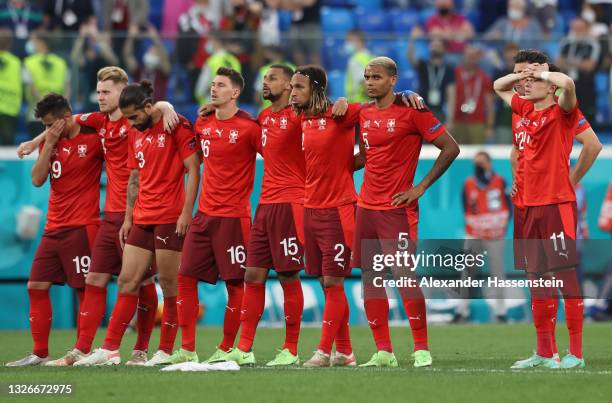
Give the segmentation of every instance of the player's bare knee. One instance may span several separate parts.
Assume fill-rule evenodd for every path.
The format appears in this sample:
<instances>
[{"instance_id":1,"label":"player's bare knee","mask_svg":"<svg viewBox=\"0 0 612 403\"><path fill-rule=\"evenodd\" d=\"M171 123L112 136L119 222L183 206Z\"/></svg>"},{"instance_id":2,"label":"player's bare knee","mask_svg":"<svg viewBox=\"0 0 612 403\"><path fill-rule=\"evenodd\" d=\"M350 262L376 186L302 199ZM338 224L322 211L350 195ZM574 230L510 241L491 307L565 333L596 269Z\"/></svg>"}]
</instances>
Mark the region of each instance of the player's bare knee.
<instances>
[{"instance_id":1,"label":"player's bare knee","mask_svg":"<svg viewBox=\"0 0 612 403\"><path fill-rule=\"evenodd\" d=\"M165 296L176 294L177 286L177 276L162 274L158 274L158 281L160 285Z\"/></svg>"},{"instance_id":2,"label":"player's bare knee","mask_svg":"<svg viewBox=\"0 0 612 403\"><path fill-rule=\"evenodd\" d=\"M248 267L246 271L244 281L250 283L255 283L264 284L267 279L267 269L259 268L252 268Z\"/></svg>"},{"instance_id":3,"label":"player's bare knee","mask_svg":"<svg viewBox=\"0 0 612 403\"><path fill-rule=\"evenodd\" d=\"M117 282L118 284L119 293L125 294L129 294L134 293L138 291L140 285L138 279L133 276L129 275L124 276L120 275Z\"/></svg>"},{"instance_id":4,"label":"player's bare knee","mask_svg":"<svg viewBox=\"0 0 612 403\"><path fill-rule=\"evenodd\" d=\"M285 283L296 281L300 279L300 274L299 270L294 272L289 272L277 273L280 282L284 284Z\"/></svg>"},{"instance_id":5,"label":"player's bare knee","mask_svg":"<svg viewBox=\"0 0 612 403\"><path fill-rule=\"evenodd\" d=\"M86 280L86 285L89 285L102 288L106 287L111 278L111 274L103 273L91 273L91 272L87 275Z\"/></svg>"},{"instance_id":6,"label":"player's bare knee","mask_svg":"<svg viewBox=\"0 0 612 403\"><path fill-rule=\"evenodd\" d=\"M334 287L343 285L344 281L343 277L324 276L322 282L324 288Z\"/></svg>"},{"instance_id":7,"label":"player's bare knee","mask_svg":"<svg viewBox=\"0 0 612 403\"><path fill-rule=\"evenodd\" d=\"M48 290L52 284L48 282L40 282L30 281L26 284L28 289L37 290Z\"/></svg>"}]
</instances>

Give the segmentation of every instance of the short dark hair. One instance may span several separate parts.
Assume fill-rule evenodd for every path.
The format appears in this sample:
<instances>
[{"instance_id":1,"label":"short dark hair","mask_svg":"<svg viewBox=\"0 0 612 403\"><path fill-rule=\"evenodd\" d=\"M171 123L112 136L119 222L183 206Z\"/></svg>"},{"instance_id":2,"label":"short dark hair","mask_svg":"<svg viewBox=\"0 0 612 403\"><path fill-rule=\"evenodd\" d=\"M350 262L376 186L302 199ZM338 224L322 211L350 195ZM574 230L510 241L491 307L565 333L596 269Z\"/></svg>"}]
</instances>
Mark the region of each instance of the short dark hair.
<instances>
[{"instance_id":1,"label":"short dark hair","mask_svg":"<svg viewBox=\"0 0 612 403\"><path fill-rule=\"evenodd\" d=\"M122 91L119 100L119 107L122 109L131 106L133 106L138 109L143 108L148 103L153 103L153 87L151 82L147 80L141 80L139 83L127 85Z\"/></svg>"},{"instance_id":2,"label":"short dark hair","mask_svg":"<svg viewBox=\"0 0 612 403\"><path fill-rule=\"evenodd\" d=\"M66 97L60 94L54 93L49 93L40 100L36 105L34 110L34 114L36 118L41 119L50 113L55 117L62 117L66 111L72 111L70 104Z\"/></svg>"},{"instance_id":3,"label":"short dark hair","mask_svg":"<svg viewBox=\"0 0 612 403\"><path fill-rule=\"evenodd\" d=\"M284 64L276 63L278 64L273 64L269 66L269 69L274 68L276 68L282 70L284 75L289 79L293 76L294 72L293 68L285 64Z\"/></svg>"},{"instance_id":4,"label":"short dark hair","mask_svg":"<svg viewBox=\"0 0 612 403\"><path fill-rule=\"evenodd\" d=\"M239 87L240 91L244 90L245 82L243 76L237 71L232 68L225 67L221 67L216 71L216 75L228 77L233 86Z\"/></svg>"},{"instance_id":5,"label":"short dark hair","mask_svg":"<svg viewBox=\"0 0 612 403\"><path fill-rule=\"evenodd\" d=\"M486 151L480 151L476 153L475 157L481 156L485 158L487 161L491 162L492 160L490 154Z\"/></svg>"},{"instance_id":6,"label":"short dark hair","mask_svg":"<svg viewBox=\"0 0 612 403\"><path fill-rule=\"evenodd\" d=\"M521 49L516 55L514 59L514 63L537 63L541 64L548 63L549 59L547 55L539 50L533 49Z\"/></svg>"},{"instance_id":7,"label":"short dark hair","mask_svg":"<svg viewBox=\"0 0 612 403\"><path fill-rule=\"evenodd\" d=\"M559 66L553 63L548 63L550 73L551 72L561 72L561 70Z\"/></svg>"}]
</instances>

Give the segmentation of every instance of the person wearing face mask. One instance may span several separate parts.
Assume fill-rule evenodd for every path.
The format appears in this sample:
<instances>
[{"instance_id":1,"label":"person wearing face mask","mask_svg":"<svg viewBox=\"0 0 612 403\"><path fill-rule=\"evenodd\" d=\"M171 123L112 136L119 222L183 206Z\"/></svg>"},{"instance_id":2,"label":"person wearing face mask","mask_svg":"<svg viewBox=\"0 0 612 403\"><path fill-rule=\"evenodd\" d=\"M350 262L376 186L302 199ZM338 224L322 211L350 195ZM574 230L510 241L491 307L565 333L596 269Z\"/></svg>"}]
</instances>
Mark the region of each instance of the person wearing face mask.
<instances>
[{"instance_id":1,"label":"person wearing face mask","mask_svg":"<svg viewBox=\"0 0 612 403\"><path fill-rule=\"evenodd\" d=\"M220 67L229 67L241 73L241 64L237 57L228 51L224 45L219 32L211 32L206 43L206 52L209 56L202 68L195 87L194 95L198 103L201 105L205 104L209 100L210 86L215 73Z\"/></svg>"},{"instance_id":2,"label":"person wearing face mask","mask_svg":"<svg viewBox=\"0 0 612 403\"><path fill-rule=\"evenodd\" d=\"M488 276L495 277L499 280L505 279L503 260L504 248L504 241L510 216L510 211L511 202L504 178L493 171L491 156L485 151L479 151L474 158L474 175L466 179L463 189L462 198L465 216L465 224L466 240L465 249L475 253L487 253ZM493 288L487 297L494 299L493 312L498 322L506 322L506 308L503 288ZM462 299L455 316L454 322L461 322L469 318L469 299ZM480 274L479 273L465 273L465 277ZM483 290L486 296L488 290Z\"/></svg>"},{"instance_id":3,"label":"person wearing face mask","mask_svg":"<svg viewBox=\"0 0 612 403\"><path fill-rule=\"evenodd\" d=\"M366 66L373 57L365 46L365 37L362 31L356 30L352 30L347 35L345 45L345 51L350 57L348 61L344 87L346 96L349 102L368 102L369 98L366 93L365 83L363 73Z\"/></svg>"},{"instance_id":4,"label":"person wearing face mask","mask_svg":"<svg viewBox=\"0 0 612 403\"><path fill-rule=\"evenodd\" d=\"M497 41L510 41L516 43L522 48L536 48L541 47L539 42L543 34L542 29L538 21L530 16L527 11L527 5L526 0L509 0L508 6L507 16L499 18L485 33L485 39Z\"/></svg>"},{"instance_id":5,"label":"person wearing face mask","mask_svg":"<svg viewBox=\"0 0 612 403\"><path fill-rule=\"evenodd\" d=\"M580 16L591 25L590 34L594 37L600 38L609 34L609 28L607 24L602 22L602 17L601 19L602 12L601 5L594 4L590 4L585 2L583 5Z\"/></svg>"},{"instance_id":6,"label":"person wearing face mask","mask_svg":"<svg viewBox=\"0 0 612 403\"><path fill-rule=\"evenodd\" d=\"M596 110L595 95L596 91L595 82L595 75L600 62L602 51L600 42L594 37L590 33L591 24L583 18L579 17L570 22L570 34L560 42L560 55L556 62L558 66L570 76L575 81L577 97L580 99L580 107L587 120L591 122L595 121Z\"/></svg>"},{"instance_id":7,"label":"person wearing face mask","mask_svg":"<svg viewBox=\"0 0 612 403\"><path fill-rule=\"evenodd\" d=\"M70 90L70 73L66 61L50 51L47 37L37 33L31 35L26 45L26 49L29 55L23 60L23 81L25 89L25 96L29 106L29 110L27 116L27 124L30 135L34 137L44 130L44 126L34 116L34 105L46 95L53 92L69 98Z\"/></svg>"},{"instance_id":8,"label":"person wearing face mask","mask_svg":"<svg viewBox=\"0 0 612 403\"><path fill-rule=\"evenodd\" d=\"M152 82L154 90L153 97L154 100L162 100L166 99L169 77L171 69L171 64L168 54L156 28L151 23L140 27L133 25L129 28L128 35L123 50L123 57L125 61L128 72L138 81L145 79ZM142 57L142 63L138 63L134 50L134 44L137 39L146 40L152 43L146 50Z\"/></svg>"},{"instance_id":9,"label":"person wearing face mask","mask_svg":"<svg viewBox=\"0 0 612 403\"><path fill-rule=\"evenodd\" d=\"M454 81L453 66L445 59L446 49L446 42L440 38L436 37L431 38L429 42L429 59L423 59L417 58L415 47L415 38L413 35L408 45L408 59L415 68L417 72L419 85L418 93L423 95L426 104L433 114L441 120L445 120L445 113L443 107L446 103L448 93L454 91Z\"/></svg>"}]
</instances>

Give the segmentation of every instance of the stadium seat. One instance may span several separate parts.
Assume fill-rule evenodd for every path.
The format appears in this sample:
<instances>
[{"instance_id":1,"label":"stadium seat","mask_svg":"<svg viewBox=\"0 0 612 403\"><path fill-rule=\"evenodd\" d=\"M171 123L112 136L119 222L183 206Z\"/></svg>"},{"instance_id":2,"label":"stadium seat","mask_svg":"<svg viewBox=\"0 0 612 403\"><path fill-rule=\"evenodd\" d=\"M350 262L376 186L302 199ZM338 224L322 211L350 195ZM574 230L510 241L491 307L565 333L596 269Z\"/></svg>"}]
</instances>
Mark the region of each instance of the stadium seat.
<instances>
[{"instance_id":1,"label":"stadium seat","mask_svg":"<svg viewBox=\"0 0 612 403\"><path fill-rule=\"evenodd\" d=\"M353 12L351 10L331 7L321 7L321 29L324 34L332 34L343 35L354 28Z\"/></svg>"},{"instance_id":2,"label":"stadium seat","mask_svg":"<svg viewBox=\"0 0 612 403\"><path fill-rule=\"evenodd\" d=\"M353 6L353 0L323 0L322 4L325 6L338 7L344 7L348 8Z\"/></svg>"},{"instance_id":3,"label":"stadium seat","mask_svg":"<svg viewBox=\"0 0 612 403\"><path fill-rule=\"evenodd\" d=\"M381 0L350 0L353 6L361 8L366 9L369 11L376 10L383 10L383 1Z\"/></svg>"},{"instance_id":4,"label":"stadium seat","mask_svg":"<svg viewBox=\"0 0 612 403\"><path fill-rule=\"evenodd\" d=\"M399 72L398 81L396 87L397 90L411 90L415 91L418 87L418 78L413 70L407 70Z\"/></svg>"},{"instance_id":5,"label":"stadium seat","mask_svg":"<svg viewBox=\"0 0 612 403\"><path fill-rule=\"evenodd\" d=\"M336 38L338 39L330 38L326 38L323 43L322 48L322 61L326 70L345 70L347 65L348 57L344 49L344 39Z\"/></svg>"},{"instance_id":6,"label":"stadium seat","mask_svg":"<svg viewBox=\"0 0 612 403\"><path fill-rule=\"evenodd\" d=\"M366 33L378 33L389 32L390 28L387 13L381 10L377 11L360 8L354 12L357 28Z\"/></svg>"},{"instance_id":7,"label":"stadium seat","mask_svg":"<svg viewBox=\"0 0 612 403\"><path fill-rule=\"evenodd\" d=\"M475 9L471 10L465 14L468 20L473 26L476 32L481 32L481 15L479 10Z\"/></svg>"},{"instance_id":8,"label":"stadium seat","mask_svg":"<svg viewBox=\"0 0 612 403\"><path fill-rule=\"evenodd\" d=\"M333 100L337 99L339 97L344 96L345 90L344 92L345 74L344 70L336 70L328 72L328 84L327 93L329 97Z\"/></svg>"},{"instance_id":9,"label":"stadium seat","mask_svg":"<svg viewBox=\"0 0 612 403\"><path fill-rule=\"evenodd\" d=\"M413 27L419 24L419 13L417 10L409 9L397 9L397 8L389 11L388 15L394 32L400 34L408 34L412 31Z\"/></svg>"},{"instance_id":10,"label":"stadium seat","mask_svg":"<svg viewBox=\"0 0 612 403\"><path fill-rule=\"evenodd\" d=\"M278 17L279 15L279 29L283 32L287 32L290 30L292 18L291 12L284 10L279 10Z\"/></svg>"},{"instance_id":11,"label":"stadium seat","mask_svg":"<svg viewBox=\"0 0 612 403\"><path fill-rule=\"evenodd\" d=\"M436 14L436 10L433 8L424 8L419 12L420 20L421 25L425 25L428 19L432 16Z\"/></svg>"},{"instance_id":12,"label":"stadium seat","mask_svg":"<svg viewBox=\"0 0 612 403\"><path fill-rule=\"evenodd\" d=\"M544 42L542 48L547 55L548 55L551 60L556 60L559 54L560 49L559 48L559 43L558 41L550 40L552 41L548 41Z\"/></svg>"},{"instance_id":13,"label":"stadium seat","mask_svg":"<svg viewBox=\"0 0 612 403\"><path fill-rule=\"evenodd\" d=\"M577 0L558 0L558 10L562 11L573 10L577 10L579 1Z\"/></svg>"},{"instance_id":14,"label":"stadium seat","mask_svg":"<svg viewBox=\"0 0 612 403\"><path fill-rule=\"evenodd\" d=\"M605 72L598 72L595 76L595 85L596 91L598 95L603 95L607 96L609 89L609 75Z\"/></svg>"},{"instance_id":15,"label":"stadium seat","mask_svg":"<svg viewBox=\"0 0 612 403\"><path fill-rule=\"evenodd\" d=\"M391 40L374 40L367 43L367 48L373 56L386 56L391 58L396 61L398 57L397 51L396 42Z\"/></svg>"}]
</instances>

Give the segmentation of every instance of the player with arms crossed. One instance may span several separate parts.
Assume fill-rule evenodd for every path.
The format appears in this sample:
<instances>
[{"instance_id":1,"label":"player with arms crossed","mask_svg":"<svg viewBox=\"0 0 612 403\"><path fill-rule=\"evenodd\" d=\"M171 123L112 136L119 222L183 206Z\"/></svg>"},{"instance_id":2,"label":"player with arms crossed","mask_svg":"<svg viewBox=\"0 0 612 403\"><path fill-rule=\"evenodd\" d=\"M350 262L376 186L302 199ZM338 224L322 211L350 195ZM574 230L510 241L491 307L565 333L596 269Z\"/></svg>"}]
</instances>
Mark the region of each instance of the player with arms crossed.
<instances>
[{"instance_id":1,"label":"player with arms crossed","mask_svg":"<svg viewBox=\"0 0 612 403\"><path fill-rule=\"evenodd\" d=\"M34 259L27 287L30 300L30 325L34 344L33 353L20 360L8 363L7 366L20 366L39 365L48 361L48 341L51 328L52 311L49 290L52 284L67 284L76 290L81 304L85 285L85 276L89 270L91 262L91 250L99 224L99 186L103 160L102 146L94 129L80 126L73 116L68 100L59 94L50 93L37 103L34 116L41 119L46 128L43 142L39 147L39 156L32 169L32 183L37 187L43 186L49 176L51 191L48 206L47 221L42 238Z\"/></svg>"},{"instance_id":2,"label":"player with arms crossed","mask_svg":"<svg viewBox=\"0 0 612 403\"><path fill-rule=\"evenodd\" d=\"M364 261L374 248L391 255L417 240L418 200L424 193L448 168L459 153L459 146L445 128L429 110L419 110L396 103L393 89L397 81L397 66L392 59L385 57L376 57L369 62L364 72L367 94L376 101L362 109L360 114L361 140L360 144L365 151L365 172L357 206L352 266L359 268L371 266L372 261ZM378 350L367 363L360 365L367 367L394 367L398 365L392 349L388 326L389 304L384 288L378 294L367 281L369 275L364 271L364 304L366 313ZM430 366L432 361L428 346L425 300L419 287L415 289L399 289L413 334L415 367ZM413 182L423 139L434 144L441 151L429 173L415 186ZM392 268L394 276L406 275L406 269ZM377 240L377 245L361 244L365 240ZM408 275L415 274L408 270Z\"/></svg>"},{"instance_id":3,"label":"player with arms crossed","mask_svg":"<svg viewBox=\"0 0 612 403\"><path fill-rule=\"evenodd\" d=\"M80 125L95 129L99 136L104 154L108 184L103 218L95 240L91 258L91 265L86 281L84 297L79 314L78 329L79 336L74 348L58 359L46 362L46 366L69 366L89 353L98 327L102 320L106 309L106 288L112 276L118 276L121 269L122 249L119 232L126 218L131 221L133 206L126 206L128 180L130 173L127 163L128 157L128 138L133 129L122 114L118 104L121 92L128 82L127 73L119 67L109 66L99 70L97 74L97 94L100 112L75 115ZM154 271L147 271L148 278L144 280L139 292L138 316L137 325L138 335L131 358L125 365L143 365L147 360L147 351L151 333L154 326L158 301L153 277ZM170 104L164 101L156 102L155 107L162 112L165 125L171 130L177 122L177 116ZM28 154L44 140L44 136L40 135L34 140L22 143L18 149L19 157Z\"/></svg>"},{"instance_id":4,"label":"player with arms crossed","mask_svg":"<svg viewBox=\"0 0 612 403\"><path fill-rule=\"evenodd\" d=\"M119 347L124 333L137 308L138 291L141 280L151 266L154 256L158 272L158 278L164 294L164 304L159 349L145 365L150 366L168 363L178 328L176 304L177 294L177 276L183 240L191 221L199 177L199 158L196 152L195 141L191 124L181 115L178 125L172 132L164 128L161 112L152 107L152 86L147 80L137 84L128 85L121 93L119 105L123 114L137 131L129 138L128 165L131 169L128 187L128 205L133 205L133 223L126 219L119 233L125 245L121 272L118 279L119 295L111 317L105 340L101 348L96 350L89 356L76 362L74 366L103 365L114 365L120 363ZM184 179L186 171L188 176L187 185Z\"/></svg>"},{"instance_id":5,"label":"player with arms crossed","mask_svg":"<svg viewBox=\"0 0 612 403\"><path fill-rule=\"evenodd\" d=\"M514 363L513 368L520 369L540 366L548 368L567 368L584 367L585 363L582 354L583 302L575 269L577 263L576 248L576 200L574 187L589 169L602 147L594 133L584 135L584 145L574 172L570 177L569 158L575 133L588 123L581 115L577 105L575 85L572 79L563 73L547 71L549 65L533 63L526 66L520 74L512 73L495 81L494 88L498 95L521 117L524 127L523 154L521 163L522 199L524 210L522 234L524 251L524 265L530 279L535 279L553 276L564 282L561 291L565 301L565 315L570 338L569 354L562 358L560 365L553 358L552 335L556 304L552 300L556 290L543 287L531 287L532 307L537 336L537 352L531 358ZM524 79L524 99L513 91L515 84ZM557 99L555 93L559 88L560 93Z\"/></svg>"},{"instance_id":6,"label":"player with arms crossed","mask_svg":"<svg viewBox=\"0 0 612 403\"><path fill-rule=\"evenodd\" d=\"M260 127L250 115L238 108L237 101L244 87L244 78L235 70L223 67L218 69L211 85L211 100L216 113L197 119L195 126L196 138L203 156L203 170L202 183L197 212L185 240L185 251L182 257L179 278L179 323L181 328L182 346L171 358L172 363L199 361L195 348L198 305L197 284L199 280L215 285L220 277L225 283L228 295L223 328L223 339L207 362L220 362L231 351L240 326L240 311L243 301L246 255L251 219L250 197L254 180L256 155L260 146Z\"/></svg>"}]
</instances>

